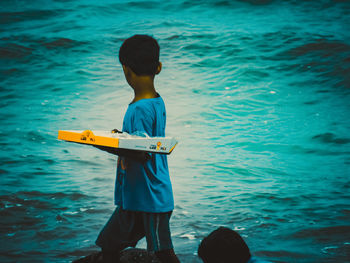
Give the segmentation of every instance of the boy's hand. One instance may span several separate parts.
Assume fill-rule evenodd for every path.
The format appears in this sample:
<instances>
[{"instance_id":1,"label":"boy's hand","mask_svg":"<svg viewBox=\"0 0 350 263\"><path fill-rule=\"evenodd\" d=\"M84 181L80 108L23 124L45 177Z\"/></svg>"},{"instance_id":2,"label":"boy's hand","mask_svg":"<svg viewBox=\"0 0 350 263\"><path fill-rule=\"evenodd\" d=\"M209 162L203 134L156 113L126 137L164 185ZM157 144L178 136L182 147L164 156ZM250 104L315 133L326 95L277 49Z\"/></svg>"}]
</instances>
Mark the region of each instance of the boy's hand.
<instances>
[{"instance_id":1,"label":"boy's hand","mask_svg":"<svg viewBox=\"0 0 350 263\"><path fill-rule=\"evenodd\" d=\"M118 150L118 154L119 156L134 160L135 161L143 163L147 161L151 158L151 156L150 154L146 152L133 150L121 149L116 149Z\"/></svg>"},{"instance_id":2,"label":"boy's hand","mask_svg":"<svg viewBox=\"0 0 350 263\"><path fill-rule=\"evenodd\" d=\"M94 146L94 147L107 152L115 155L119 155L118 153L118 149L110 147L97 145L91 145Z\"/></svg>"},{"instance_id":3,"label":"boy's hand","mask_svg":"<svg viewBox=\"0 0 350 263\"><path fill-rule=\"evenodd\" d=\"M119 134L123 133L123 132L117 129L114 129L110 132L115 133L121 133Z\"/></svg>"},{"instance_id":4,"label":"boy's hand","mask_svg":"<svg viewBox=\"0 0 350 263\"><path fill-rule=\"evenodd\" d=\"M94 147L112 154L131 159L142 163L148 161L151 157L149 153L141 151L130 150L124 149L119 149L110 147L95 145L93 145Z\"/></svg>"}]
</instances>

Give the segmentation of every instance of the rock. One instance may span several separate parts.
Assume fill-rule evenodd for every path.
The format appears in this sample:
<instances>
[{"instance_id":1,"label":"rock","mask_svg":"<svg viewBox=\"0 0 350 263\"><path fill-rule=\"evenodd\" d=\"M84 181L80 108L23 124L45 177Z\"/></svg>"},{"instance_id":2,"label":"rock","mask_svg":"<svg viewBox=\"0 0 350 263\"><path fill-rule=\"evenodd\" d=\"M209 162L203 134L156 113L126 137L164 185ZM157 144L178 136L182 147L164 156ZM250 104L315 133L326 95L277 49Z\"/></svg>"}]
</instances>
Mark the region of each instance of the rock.
<instances>
[{"instance_id":1,"label":"rock","mask_svg":"<svg viewBox=\"0 0 350 263\"><path fill-rule=\"evenodd\" d=\"M123 250L120 255L120 263L160 263L160 262L154 253L148 252L148 251L144 249L134 248L128 248L130 249Z\"/></svg>"},{"instance_id":2,"label":"rock","mask_svg":"<svg viewBox=\"0 0 350 263\"><path fill-rule=\"evenodd\" d=\"M144 249L136 248L129 248L120 252L120 263L160 263L160 262L153 252L148 252L148 251ZM96 252L80 259L73 261L73 263L103 263L102 254L101 252Z\"/></svg>"}]
</instances>

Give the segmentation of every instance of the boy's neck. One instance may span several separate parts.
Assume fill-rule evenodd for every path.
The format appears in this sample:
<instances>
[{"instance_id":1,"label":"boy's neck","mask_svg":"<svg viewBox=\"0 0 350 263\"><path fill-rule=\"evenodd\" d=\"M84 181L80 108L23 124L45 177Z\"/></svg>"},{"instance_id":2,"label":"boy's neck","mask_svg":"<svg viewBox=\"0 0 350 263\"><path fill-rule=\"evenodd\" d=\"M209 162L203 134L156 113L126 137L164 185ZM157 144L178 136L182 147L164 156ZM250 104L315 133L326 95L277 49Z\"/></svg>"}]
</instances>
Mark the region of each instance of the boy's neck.
<instances>
[{"instance_id":1,"label":"boy's neck","mask_svg":"<svg viewBox=\"0 0 350 263\"><path fill-rule=\"evenodd\" d=\"M131 84L132 89L133 87L134 93L134 98L132 102L131 103L144 99L156 98L158 95L155 89L154 84L154 77L146 76L136 76L138 77L134 78L132 83Z\"/></svg>"}]
</instances>

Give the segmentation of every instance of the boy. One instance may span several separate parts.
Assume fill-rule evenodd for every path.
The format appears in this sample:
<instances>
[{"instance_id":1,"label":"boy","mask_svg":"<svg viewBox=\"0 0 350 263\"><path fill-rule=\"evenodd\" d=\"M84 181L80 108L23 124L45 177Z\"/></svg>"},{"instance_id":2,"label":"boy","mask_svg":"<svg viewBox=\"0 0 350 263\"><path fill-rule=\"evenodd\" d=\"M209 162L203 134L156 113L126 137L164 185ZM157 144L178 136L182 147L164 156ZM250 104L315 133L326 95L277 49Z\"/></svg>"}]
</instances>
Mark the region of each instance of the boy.
<instances>
[{"instance_id":1,"label":"boy","mask_svg":"<svg viewBox=\"0 0 350 263\"><path fill-rule=\"evenodd\" d=\"M115 199L116 209L96 240L96 244L101 247L104 262L118 262L120 251L129 246L135 246L140 239L146 236L147 249L154 252L161 262L179 262L174 252L170 234L169 221L174 205L172 189L170 180L166 155L158 154L133 154L129 152L119 152L117 171L115 190ZM132 134L146 133L149 137L165 136L166 113L164 103L154 86L154 76L160 73L162 65L159 59L159 45L155 39L146 35L136 35L125 40L119 51L119 58L127 82L134 91L134 99L129 105L123 121L123 131Z\"/></svg>"},{"instance_id":2,"label":"boy","mask_svg":"<svg viewBox=\"0 0 350 263\"><path fill-rule=\"evenodd\" d=\"M110 151L101 146L97 148L119 155L117 165L117 171L115 187L115 199L116 209L96 240L96 244L101 248L103 252L92 256L89 262L99 262L102 254L103 262L114 263L119 262L119 252L128 247L134 247L140 239L146 236L147 250L153 252L161 262L180 262L174 252L170 232L169 221L174 205L172 189L168 169L167 156L162 154L143 153L132 151ZM134 91L134 98L128 107L123 120L123 131L132 134L140 134L145 133L149 136L165 136L166 115L164 102L154 88L154 76L160 73L162 65L159 61L159 46L156 40L146 35L136 35L125 40L119 51L119 58L127 82Z\"/></svg>"}]
</instances>

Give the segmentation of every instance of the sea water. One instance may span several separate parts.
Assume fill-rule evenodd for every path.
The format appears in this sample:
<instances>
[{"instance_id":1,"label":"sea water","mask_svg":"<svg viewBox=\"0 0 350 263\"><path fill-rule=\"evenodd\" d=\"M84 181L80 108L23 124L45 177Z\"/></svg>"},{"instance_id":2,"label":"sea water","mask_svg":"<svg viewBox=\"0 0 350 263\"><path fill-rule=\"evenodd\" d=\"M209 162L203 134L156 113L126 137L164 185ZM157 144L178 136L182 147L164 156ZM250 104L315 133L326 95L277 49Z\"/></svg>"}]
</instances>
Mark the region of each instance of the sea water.
<instances>
[{"instance_id":1,"label":"sea water","mask_svg":"<svg viewBox=\"0 0 350 263\"><path fill-rule=\"evenodd\" d=\"M149 34L157 39L161 47L162 72L156 79L156 87L167 105L167 135L177 137L179 144L168 158L175 199L175 209L170 223L175 250L182 262L200 262L196 253L200 240L219 226L230 227L242 235L254 255L275 262L350 262L350 2L337 0L301 1L245 0L229 1L217 0L141 1L137 0L67 1L39 0L35 1L3 0L0 4L0 137L1 153L0 180L0 262L68 262L98 250L93 242L114 209L113 198L116 163L116 157L91 147L57 141L58 129L95 130L121 129L123 115L134 94L124 78L117 54L123 40L135 34ZM144 239L138 246L145 247Z\"/></svg>"}]
</instances>

